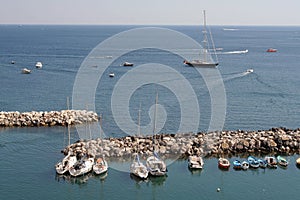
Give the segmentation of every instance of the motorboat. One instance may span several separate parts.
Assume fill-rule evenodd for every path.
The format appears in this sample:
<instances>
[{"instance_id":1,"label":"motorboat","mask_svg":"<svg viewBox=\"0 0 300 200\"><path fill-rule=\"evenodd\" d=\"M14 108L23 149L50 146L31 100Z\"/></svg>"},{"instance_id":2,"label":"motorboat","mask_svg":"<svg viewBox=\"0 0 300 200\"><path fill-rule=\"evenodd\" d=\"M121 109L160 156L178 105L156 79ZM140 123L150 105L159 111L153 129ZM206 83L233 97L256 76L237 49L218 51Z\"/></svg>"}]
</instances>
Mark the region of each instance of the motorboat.
<instances>
[{"instance_id":1,"label":"motorboat","mask_svg":"<svg viewBox=\"0 0 300 200\"><path fill-rule=\"evenodd\" d=\"M203 160L201 156L193 155L191 156L189 156L188 159L188 167L191 169L202 169L204 164Z\"/></svg>"},{"instance_id":2,"label":"motorboat","mask_svg":"<svg viewBox=\"0 0 300 200\"><path fill-rule=\"evenodd\" d=\"M265 159L267 163L267 167L272 168L277 168L277 161L275 157L271 156L266 156Z\"/></svg>"},{"instance_id":3,"label":"motorboat","mask_svg":"<svg viewBox=\"0 0 300 200\"><path fill-rule=\"evenodd\" d=\"M85 156L76 162L69 170L70 175L75 176L80 176L88 173L93 170L94 158Z\"/></svg>"},{"instance_id":4,"label":"motorboat","mask_svg":"<svg viewBox=\"0 0 300 200\"><path fill-rule=\"evenodd\" d=\"M134 63L126 62L125 63L124 61L123 66L130 66L130 67L134 65Z\"/></svg>"},{"instance_id":5,"label":"motorboat","mask_svg":"<svg viewBox=\"0 0 300 200\"><path fill-rule=\"evenodd\" d=\"M249 69L248 70L247 68L246 73L253 73L255 71L251 68Z\"/></svg>"},{"instance_id":6,"label":"motorboat","mask_svg":"<svg viewBox=\"0 0 300 200\"><path fill-rule=\"evenodd\" d=\"M230 165L230 163L228 159L224 158L219 158L218 163L218 167L222 169L229 169Z\"/></svg>"},{"instance_id":7,"label":"motorboat","mask_svg":"<svg viewBox=\"0 0 300 200\"><path fill-rule=\"evenodd\" d=\"M242 169L242 165L240 161L239 160L235 160L234 162L233 160L233 168L236 170L238 170Z\"/></svg>"},{"instance_id":8,"label":"motorboat","mask_svg":"<svg viewBox=\"0 0 300 200\"><path fill-rule=\"evenodd\" d=\"M277 49L272 48L270 48L266 50L268 51L266 52L277 52Z\"/></svg>"},{"instance_id":9,"label":"motorboat","mask_svg":"<svg viewBox=\"0 0 300 200\"><path fill-rule=\"evenodd\" d=\"M248 161L244 161L241 163L242 167L243 170L247 170L249 168L249 164Z\"/></svg>"},{"instance_id":10,"label":"motorboat","mask_svg":"<svg viewBox=\"0 0 300 200\"><path fill-rule=\"evenodd\" d=\"M257 169L258 167L259 169L259 163L255 157L251 156L250 155L247 159L248 162L250 167L253 168Z\"/></svg>"},{"instance_id":11,"label":"motorboat","mask_svg":"<svg viewBox=\"0 0 300 200\"><path fill-rule=\"evenodd\" d=\"M15 61L13 60L12 59L11 64L15 64Z\"/></svg>"},{"instance_id":12,"label":"motorboat","mask_svg":"<svg viewBox=\"0 0 300 200\"><path fill-rule=\"evenodd\" d=\"M204 22L203 29L202 34L203 32L203 39L202 44L203 48L202 48L200 53L201 57L197 60L193 60L189 61L188 60L184 60L183 63L189 66L196 67L212 68L216 68L217 67L219 63L218 62L213 60L212 55L213 54L216 60L217 60L216 49L214 46L214 42L212 40L212 35L208 28L207 30L206 23L206 14L204 9L203 13L204 17ZM212 49L210 48L209 39L210 38L212 45ZM209 32L209 36L211 37L208 37L208 30Z\"/></svg>"},{"instance_id":13,"label":"motorboat","mask_svg":"<svg viewBox=\"0 0 300 200\"><path fill-rule=\"evenodd\" d=\"M154 152L152 156L148 157L146 161L146 165L149 172L152 176L162 176L166 175L167 171L167 168L165 162L159 158L156 152Z\"/></svg>"},{"instance_id":14,"label":"motorboat","mask_svg":"<svg viewBox=\"0 0 300 200\"><path fill-rule=\"evenodd\" d=\"M62 175L63 174L64 174L69 171L69 169L73 166L74 166L77 161L77 160L76 156L71 154L72 153L68 153L68 154L63 160L59 162L55 165L56 171L57 173Z\"/></svg>"},{"instance_id":15,"label":"motorboat","mask_svg":"<svg viewBox=\"0 0 300 200\"><path fill-rule=\"evenodd\" d=\"M23 74L30 74L31 72L32 71L26 68L23 68L21 72Z\"/></svg>"},{"instance_id":16,"label":"motorboat","mask_svg":"<svg viewBox=\"0 0 300 200\"><path fill-rule=\"evenodd\" d=\"M109 73L109 77L111 77L111 78L115 76L115 74L113 73Z\"/></svg>"},{"instance_id":17,"label":"motorboat","mask_svg":"<svg viewBox=\"0 0 300 200\"><path fill-rule=\"evenodd\" d=\"M259 167L264 169L265 168L267 167L267 163L266 160L260 159L256 160L259 162Z\"/></svg>"},{"instance_id":18,"label":"motorboat","mask_svg":"<svg viewBox=\"0 0 300 200\"><path fill-rule=\"evenodd\" d=\"M37 62L35 66L37 67L35 68L42 68L43 64L42 66L42 62Z\"/></svg>"},{"instance_id":19,"label":"motorboat","mask_svg":"<svg viewBox=\"0 0 300 200\"><path fill-rule=\"evenodd\" d=\"M130 173L136 176L137 177L142 179L146 179L148 176L148 172L149 174L147 167L141 162L138 154L137 153L134 155L134 159L130 166Z\"/></svg>"},{"instance_id":20,"label":"motorboat","mask_svg":"<svg viewBox=\"0 0 300 200\"><path fill-rule=\"evenodd\" d=\"M98 175L106 173L108 170L108 166L107 161L106 161L104 156L102 157L98 157L93 165L93 172Z\"/></svg>"},{"instance_id":21,"label":"motorboat","mask_svg":"<svg viewBox=\"0 0 300 200\"><path fill-rule=\"evenodd\" d=\"M287 167L289 163L288 162L285 158L281 156L277 156L278 165L279 165L283 167Z\"/></svg>"}]
</instances>

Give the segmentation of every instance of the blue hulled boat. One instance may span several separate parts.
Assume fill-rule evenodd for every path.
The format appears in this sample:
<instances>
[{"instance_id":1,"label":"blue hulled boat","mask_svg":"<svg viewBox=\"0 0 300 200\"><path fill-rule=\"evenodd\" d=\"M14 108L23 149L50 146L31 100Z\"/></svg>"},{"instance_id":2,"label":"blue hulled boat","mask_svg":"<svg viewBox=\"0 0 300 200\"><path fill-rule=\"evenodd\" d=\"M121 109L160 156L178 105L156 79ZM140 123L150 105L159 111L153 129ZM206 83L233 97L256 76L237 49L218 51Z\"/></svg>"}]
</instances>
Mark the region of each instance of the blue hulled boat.
<instances>
[{"instance_id":1,"label":"blue hulled boat","mask_svg":"<svg viewBox=\"0 0 300 200\"><path fill-rule=\"evenodd\" d=\"M248 160L250 167L255 168L259 168L259 166L260 166L258 161L255 157L251 156L249 156L247 160Z\"/></svg>"}]
</instances>

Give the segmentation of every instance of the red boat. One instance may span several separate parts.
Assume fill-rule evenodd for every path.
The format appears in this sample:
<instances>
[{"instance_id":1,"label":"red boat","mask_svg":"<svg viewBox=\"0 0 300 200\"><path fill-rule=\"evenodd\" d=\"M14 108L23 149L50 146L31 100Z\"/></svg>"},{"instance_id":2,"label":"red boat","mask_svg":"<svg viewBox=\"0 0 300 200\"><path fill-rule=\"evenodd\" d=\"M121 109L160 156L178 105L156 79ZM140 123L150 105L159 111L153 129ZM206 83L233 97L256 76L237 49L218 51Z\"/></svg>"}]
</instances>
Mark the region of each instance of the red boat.
<instances>
[{"instance_id":1,"label":"red boat","mask_svg":"<svg viewBox=\"0 0 300 200\"><path fill-rule=\"evenodd\" d=\"M222 169L229 169L230 165L230 162L225 158L219 158L218 163L218 167Z\"/></svg>"},{"instance_id":2,"label":"red boat","mask_svg":"<svg viewBox=\"0 0 300 200\"><path fill-rule=\"evenodd\" d=\"M272 48L270 48L266 50L268 51L266 52L277 52L277 49Z\"/></svg>"}]
</instances>

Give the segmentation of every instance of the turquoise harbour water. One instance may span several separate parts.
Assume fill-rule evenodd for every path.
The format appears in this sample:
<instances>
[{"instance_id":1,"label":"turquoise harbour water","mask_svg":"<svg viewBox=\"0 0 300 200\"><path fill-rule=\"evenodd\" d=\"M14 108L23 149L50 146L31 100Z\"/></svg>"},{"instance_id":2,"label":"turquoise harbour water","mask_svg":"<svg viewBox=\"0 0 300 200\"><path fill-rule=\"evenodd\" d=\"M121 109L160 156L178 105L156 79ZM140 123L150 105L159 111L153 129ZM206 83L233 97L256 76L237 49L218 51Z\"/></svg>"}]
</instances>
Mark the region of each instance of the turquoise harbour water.
<instances>
[{"instance_id":1,"label":"turquoise harbour water","mask_svg":"<svg viewBox=\"0 0 300 200\"><path fill-rule=\"evenodd\" d=\"M79 178L57 177L54 166L62 157L60 151L67 143L67 131L65 127L37 128L0 128L0 197L7 199L134 199L255 199L297 199L298 193L300 170L294 165L298 155L288 157L290 164L287 169L263 169L243 171L230 170L226 171L218 170L216 158L205 159L204 170L192 173L188 170L186 160L177 160L168 166L168 176L163 179L152 178L146 181L135 180L127 173L110 168L107 177L89 175ZM240 129L249 130L268 129L272 127L284 126L290 128L298 128L300 123L300 81L299 77L300 71L300 27L228 27L235 30L226 30L216 25L212 30L216 46L224 50L218 55L220 63L219 70L223 78L226 91L227 106L224 130L233 130ZM62 110L66 108L66 98L72 96L72 89L77 70L90 51L100 42L115 34L136 26L26 26L0 25L0 86L0 111ZM107 137L119 137L124 135L112 117L110 103L111 92L118 79L129 70L118 65L126 59L138 64L153 61L159 61L166 57L168 63L187 78L195 88L200 104L201 115L199 131L207 131L210 116L209 95L205 87L195 87L204 82L196 75L193 68L184 67L180 58L154 50L141 50L136 52L132 52L117 60L110 67L116 74L114 80L104 76L96 92L96 113L103 113L103 129ZM130 110L133 120L137 120L137 111L142 101L141 124L146 125L150 120L148 113L150 107L153 103L156 91L159 93L159 103L165 106L168 116L166 123L161 132L175 133L180 119L179 104L173 93L164 88L147 85L135 92L130 103ZM201 42L199 26L168 26L166 27L183 33ZM72 143L80 138L74 127L70 130ZM26 75L19 73L24 66L33 69L32 74ZM42 61L44 65L41 70L36 70L34 66L36 61ZM265 53L269 47L278 49L278 53ZM254 74L242 75L249 68L254 68ZM250 51L245 54L239 52L247 49ZM13 59L17 63L9 64ZM217 193L217 187L222 190ZM232 156L231 162L236 159Z\"/></svg>"}]
</instances>

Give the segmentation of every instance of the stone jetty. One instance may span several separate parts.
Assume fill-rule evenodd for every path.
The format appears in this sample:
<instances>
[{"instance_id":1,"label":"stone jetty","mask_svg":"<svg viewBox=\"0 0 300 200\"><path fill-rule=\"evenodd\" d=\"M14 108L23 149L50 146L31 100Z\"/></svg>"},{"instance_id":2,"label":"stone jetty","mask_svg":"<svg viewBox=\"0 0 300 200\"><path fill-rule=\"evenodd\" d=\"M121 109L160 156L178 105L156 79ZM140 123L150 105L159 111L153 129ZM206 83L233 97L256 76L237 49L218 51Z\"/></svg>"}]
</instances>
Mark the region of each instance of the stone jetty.
<instances>
[{"instance_id":1,"label":"stone jetty","mask_svg":"<svg viewBox=\"0 0 300 200\"><path fill-rule=\"evenodd\" d=\"M295 153L300 153L300 129L273 128L269 130L249 131L236 130L238 131L226 131L206 133L200 133L195 134L191 133L164 134L156 135L155 140L153 140L152 136L142 136L138 137L130 136L119 138L111 138L87 140L80 140L66 147L66 148L61 151L66 155L70 152L79 156L83 156L85 154L92 156L96 156L102 154L109 158L123 158L130 157L133 153L138 152L143 158L151 154L154 147L161 157L166 158L178 157L184 158L190 155L196 154L204 156L231 156L245 154L245 155L254 154L274 154L278 153L287 155L291 155ZM155 145L153 145L153 141L155 141Z\"/></svg>"},{"instance_id":2,"label":"stone jetty","mask_svg":"<svg viewBox=\"0 0 300 200\"><path fill-rule=\"evenodd\" d=\"M81 110L63 110L59 111L48 111L50 112L45 111L37 112L39 111L23 112L21 113L17 111L13 112L3 112L5 111L0 112L0 127L18 127L49 126L63 126L79 124L90 122L98 121L98 116L95 112L91 111Z\"/></svg>"}]
</instances>

